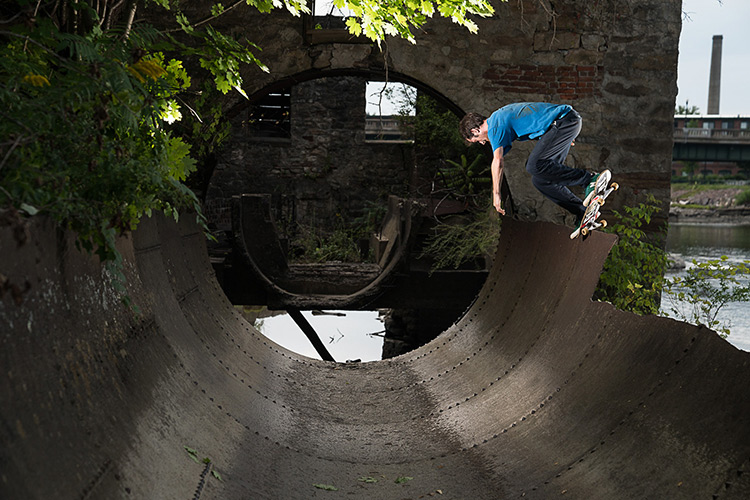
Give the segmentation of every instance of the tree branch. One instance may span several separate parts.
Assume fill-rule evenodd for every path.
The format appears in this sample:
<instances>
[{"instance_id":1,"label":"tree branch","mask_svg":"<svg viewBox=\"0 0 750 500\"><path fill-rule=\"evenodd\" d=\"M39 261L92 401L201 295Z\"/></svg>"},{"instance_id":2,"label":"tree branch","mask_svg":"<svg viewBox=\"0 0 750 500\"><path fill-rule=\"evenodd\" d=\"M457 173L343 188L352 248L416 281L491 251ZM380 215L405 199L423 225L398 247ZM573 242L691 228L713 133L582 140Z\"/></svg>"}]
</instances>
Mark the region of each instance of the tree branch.
<instances>
[{"instance_id":1,"label":"tree branch","mask_svg":"<svg viewBox=\"0 0 750 500\"><path fill-rule=\"evenodd\" d=\"M125 25L125 29L121 38L122 40L126 40L129 36L135 18L135 14L137 9L137 4L135 0L130 0L129 2L130 4L128 9L127 18Z\"/></svg>"},{"instance_id":2,"label":"tree branch","mask_svg":"<svg viewBox=\"0 0 750 500\"><path fill-rule=\"evenodd\" d=\"M215 15L211 15L191 25L194 27L197 27L207 23L214 19L215 19L224 14L244 3L247 3L246 0L237 0L237 1L223 10L222 13ZM175 29L165 30L165 33L170 33L177 32L182 30L182 28L173 28Z\"/></svg>"}]
</instances>

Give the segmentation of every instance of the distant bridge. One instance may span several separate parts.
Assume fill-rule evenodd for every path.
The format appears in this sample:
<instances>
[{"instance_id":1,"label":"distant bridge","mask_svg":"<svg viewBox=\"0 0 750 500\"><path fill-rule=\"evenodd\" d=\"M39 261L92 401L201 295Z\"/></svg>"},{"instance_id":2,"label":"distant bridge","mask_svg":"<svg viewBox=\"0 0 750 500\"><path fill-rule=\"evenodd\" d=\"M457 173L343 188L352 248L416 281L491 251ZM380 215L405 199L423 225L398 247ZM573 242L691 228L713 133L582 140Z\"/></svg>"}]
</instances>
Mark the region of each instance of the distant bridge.
<instances>
[{"instance_id":1,"label":"distant bridge","mask_svg":"<svg viewBox=\"0 0 750 500\"><path fill-rule=\"evenodd\" d=\"M750 129L674 128L673 161L704 161L729 162L750 161Z\"/></svg>"}]
</instances>

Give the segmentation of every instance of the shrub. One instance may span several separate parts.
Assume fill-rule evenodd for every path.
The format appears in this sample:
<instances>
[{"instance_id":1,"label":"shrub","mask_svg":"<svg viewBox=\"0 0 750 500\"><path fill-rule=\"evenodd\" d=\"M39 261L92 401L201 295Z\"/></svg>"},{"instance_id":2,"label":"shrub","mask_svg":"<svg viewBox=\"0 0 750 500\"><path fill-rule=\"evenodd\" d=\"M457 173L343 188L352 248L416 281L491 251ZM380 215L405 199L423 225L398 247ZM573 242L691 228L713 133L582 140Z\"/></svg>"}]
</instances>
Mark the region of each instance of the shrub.
<instances>
[{"instance_id":1,"label":"shrub","mask_svg":"<svg viewBox=\"0 0 750 500\"><path fill-rule=\"evenodd\" d=\"M724 336L729 335L731 325L717 319L719 313L724 306L731 302L740 302L750 300L750 285L747 280L750 276L750 260L737 264L730 264L726 255L720 258L701 263L693 260L693 267L688 268L684 276L679 276L665 282L664 289L666 295L670 301L670 310L677 318L698 325L702 325L715 330Z\"/></svg>"},{"instance_id":2,"label":"shrub","mask_svg":"<svg viewBox=\"0 0 750 500\"><path fill-rule=\"evenodd\" d=\"M653 195L649 195L646 202L633 207L624 207L625 213L613 212L619 221L604 230L617 235L619 239L605 262L596 293L595 298L609 302L621 309L641 314L658 314L663 280L663 274L667 264L667 254L660 246L648 240L647 235L641 228L644 224L650 223L652 216L660 211L659 203Z\"/></svg>"},{"instance_id":3,"label":"shrub","mask_svg":"<svg viewBox=\"0 0 750 500\"><path fill-rule=\"evenodd\" d=\"M750 189L747 189L743 191L735 198L735 201L736 205L750 205Z\"/></svg>"},{"instance_id":4,"label":"shrub","mask_svg":"<svg viewBox=\"0 0 750 500\"><path fill-rule=\"evenodd\" d=\"M427 238L425 246L419 257L431 257L434 261L431 271L450 268L457 269L463 264L492 253L493 249L497 243L500 230L500 220L495 211L489 209L476 212L466 220L450 223L440 223L434 228L432 234Z\"/></svg>"}]
</instances>

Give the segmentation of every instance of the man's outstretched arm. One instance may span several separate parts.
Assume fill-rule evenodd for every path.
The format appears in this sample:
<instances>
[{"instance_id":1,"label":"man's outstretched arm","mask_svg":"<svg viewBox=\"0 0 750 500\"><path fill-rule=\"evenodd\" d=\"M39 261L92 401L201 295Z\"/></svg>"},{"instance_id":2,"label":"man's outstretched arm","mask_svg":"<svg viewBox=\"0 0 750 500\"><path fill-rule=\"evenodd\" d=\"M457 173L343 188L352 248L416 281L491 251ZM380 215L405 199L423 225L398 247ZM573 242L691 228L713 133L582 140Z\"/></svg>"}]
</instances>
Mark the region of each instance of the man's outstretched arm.
<instances>
[{"instance_id":1,"label":"man's outstretched arm","mask_svg":"<svg viewBox=\"0 0 750 500\"><path fill-rule=\"evenodd\" d=\"M500 192L504 166L503 151L503 147L501 146L494 150L491 166L491 170L493 189L493 205L500 214L505 215L505 211L502 207L502 201Z\"/></svg>"}]
</instances>

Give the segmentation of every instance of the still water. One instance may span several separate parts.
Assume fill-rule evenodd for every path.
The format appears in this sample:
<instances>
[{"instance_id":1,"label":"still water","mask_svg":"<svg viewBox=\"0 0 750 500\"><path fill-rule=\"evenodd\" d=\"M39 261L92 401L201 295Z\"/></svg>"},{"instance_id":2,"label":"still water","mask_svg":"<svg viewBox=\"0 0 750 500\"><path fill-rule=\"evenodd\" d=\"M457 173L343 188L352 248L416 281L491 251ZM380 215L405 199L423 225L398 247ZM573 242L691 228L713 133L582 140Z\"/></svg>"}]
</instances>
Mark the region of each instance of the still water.
<instances>
[{"instance_id":1,"label":"still water","mask_svg":"<svg viewBox=\"0 0 750 500\"><path fill-rule=\"evenodd\" d=\"M692 224L670 224L667 241L667 251L683 259L689 267L693 259L699 263L727 256L729 263L738 263L750 260L750 225ZM729 328L731 333L726 339L737 348L750 352L750 303L729 303L720 311L717 318ZM664 298L662 304L662 313L668 316L669 298ZM667 272L667 278L672 278L679 275L684 274L684 270ZM748 284L746 279L742 284Z\"/></svg>"},{"instance_id":2,"label":"still water","mask_svg":"<svg viewBox=\"0 0 750 500\"><path fill-rule=\"evenodd\" d=\"M384 325L378 311L327 311L322 314L304 310L302 314L318 334L330 355L338 362L357 360L364 362L380 360L382 356ZM287 314L280 314L257 321L256 326L265 336L278 344L299 354L316 359L322 359L318 353L291 317Z\"/></svg>"}]
</instances>

